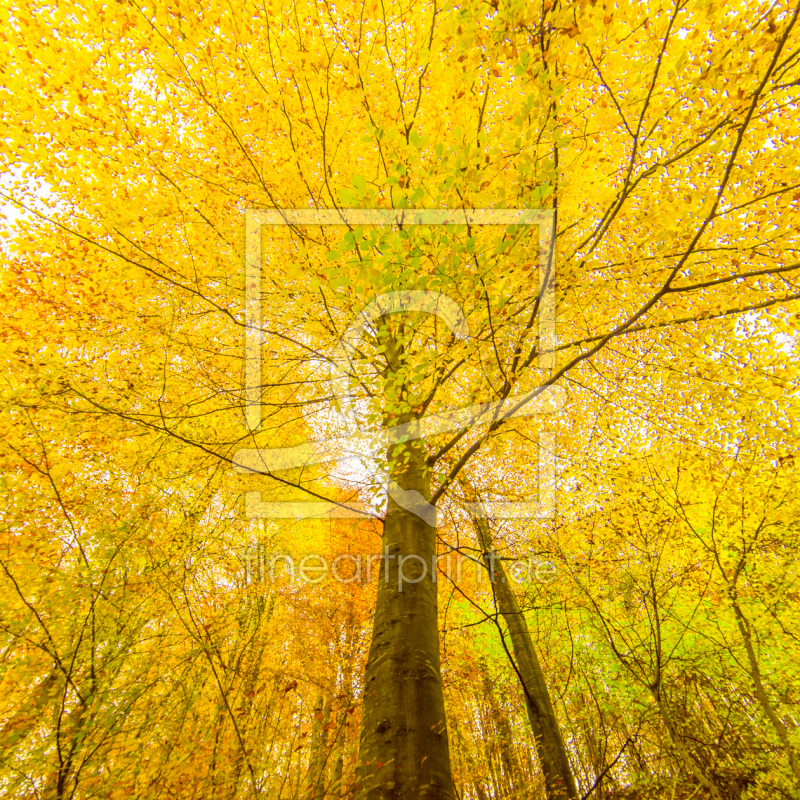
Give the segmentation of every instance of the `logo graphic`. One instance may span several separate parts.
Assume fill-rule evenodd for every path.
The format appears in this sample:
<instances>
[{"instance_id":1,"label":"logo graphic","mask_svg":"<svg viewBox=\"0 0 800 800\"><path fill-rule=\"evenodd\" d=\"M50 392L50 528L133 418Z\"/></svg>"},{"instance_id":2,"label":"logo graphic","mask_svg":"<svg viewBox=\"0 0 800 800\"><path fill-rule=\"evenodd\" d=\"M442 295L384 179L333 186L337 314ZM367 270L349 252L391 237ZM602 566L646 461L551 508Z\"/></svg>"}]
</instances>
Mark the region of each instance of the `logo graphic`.
<instances>
[{"instance_id":1,"label":"logo graphic","mask_svg":"<svg viewBox=\"0 0 800 800\"><path fill-rule=\"evenodd\" d=\"M566 395L561 387L548 386L502 400L431 415L375 433L359 430L354 413L348 408L342 386L347 384L343 366L348 363L348 349L356 346L358 338L376 318L395 313L421 310L439 317L461 340L470 334L462 308L449 297L434 291L408 291L381 294L365 307L338 342L331 367L331 381L339 407L349 423L350 435L333 440L312 442L288 448L238 450L233 459L237 472L271 473L349 457L366 446L373 449L484 424L504 418L554 413L563 407ZM349 209L331 210L280 209L246 211L245 304L245 420L249 431L257 430L261 422L261 229L265 226L296 225L520 225L539 225L539 370L552 369L555 342L553 210L476 209L434 210ZM493 504L486 512L476 503L472 513L498 518L550 518L555 513L555 435L543 431L539 436L539 502ZM281 502L261 502L260 492L247 492L244 499L247 518L271 518L370 517L377 513L365 504L293 501ZM397 504L419 516L432 526L436 526L436 510L417 491L406 491L390 480L387 491Z\"/></svg>"}]
</instances>

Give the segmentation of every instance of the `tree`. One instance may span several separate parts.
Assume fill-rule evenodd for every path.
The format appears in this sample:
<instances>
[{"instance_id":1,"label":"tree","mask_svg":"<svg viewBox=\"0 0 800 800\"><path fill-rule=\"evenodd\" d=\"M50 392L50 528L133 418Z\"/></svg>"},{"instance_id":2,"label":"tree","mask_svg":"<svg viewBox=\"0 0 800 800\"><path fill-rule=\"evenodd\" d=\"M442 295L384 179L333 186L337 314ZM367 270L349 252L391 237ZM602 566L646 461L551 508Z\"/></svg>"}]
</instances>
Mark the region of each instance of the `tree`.
<instances>
[{"instance_id":1,"label":"tree","mask_svg":"<svg viewBox=\"0 0 800 800\"><path fill-rule=\"evenodd\" d=\"M545 777L545 789L548 797L578 798L577 790L559 725L554 711L549 692L529 630L502 563L502 558L495 549L492 534L486 518L486 511L469 487L464 487L466 496L471 506L471 514L483 557L487 563L496 606L505 621L516 662L514 666L522 686L530 725L535 737L538 755Z\"/></svg>"},{"instance_id":2,"label":"tree","mask_svg":"<svg viewBox=\"0 0 800 800\"><path fill-rule=\"evenodd\" d=\"M742 315L749 313L790 336L794 329L798 184L796 158L797 5L748 3L726 10L699 2L624 6L504 3L376 5L305 2L292 7L213 4L195 8L85 5L68 12L38 2L6 13L3 170L16 177L5 197L28 212L12 239L4 294L29 300L36 314L18 310L6 321L7 397L18 430L26 414L49 417L63 437L65 471L77 462L70 443L93 437L96 454L115 444L121 472L130 483L147 475L163 508L181 504L168 490L179 485L190 505L198 478L232 462L237 449L287 448L301 443L309 431L344 433L331 418L330 367L344 368L350 381L351 418L370 434L478 403L511 403L503 411L520 410L552 387L571 386L582 402L606 374L622 393L635 380L647 386L641 398L623 397L630 414L668 402L668 381L711 363L710 351L735 344ZM386 446L367 471L366 485L343 500L329 470L268 471L259 485L275 499L316 498L347 506L370 500L383 523L383 562L364 688L361 741L361 797L453 797L440 671L436 584L418 577L436 555L437 527L461 472L486 480L504 459L522 465L502 493L527 497L531 447L523 420L496 412L479 425ZM248 432L240 423L246 399L240 380L242 217L247 208L543 208L555 213L557 256L540 284L529 267L544 244L529 227L447 226L287 226L266 236L261 329L264 375L261 428ZM470 336L460 339L434 315L418 311L381 317L339 363L336 346L361 311L380 296L419 291L447 298L461 309ZM555 281L560 339L550 361L537 337L548 285ZM722 363L739 378L748 371L733 358ZM49 195L30 197L37 179L50 186ZM100 468L86 479L103 486Z\"/></svg>"}]
</instances>

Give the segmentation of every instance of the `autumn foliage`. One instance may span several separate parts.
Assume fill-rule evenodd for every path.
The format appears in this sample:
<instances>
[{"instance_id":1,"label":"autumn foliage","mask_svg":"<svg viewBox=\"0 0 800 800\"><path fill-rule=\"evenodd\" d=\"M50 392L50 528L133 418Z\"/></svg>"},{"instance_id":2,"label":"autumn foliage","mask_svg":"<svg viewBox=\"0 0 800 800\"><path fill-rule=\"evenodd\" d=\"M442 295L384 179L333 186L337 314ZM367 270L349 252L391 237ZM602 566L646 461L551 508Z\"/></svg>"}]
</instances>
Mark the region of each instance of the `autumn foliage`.
<instances>
[{"instance_id":1,"label":"autumn foliage","mask_svg":"<svg viewBox=\"0 0 800 800\"><path fill-rule=\"evenodd\" d=\"M22 800L194 798L470 800L564 798L543 766L508 622L487 570L487 548L468 505L476 496L490 509L539 498L542 457L553 455L558 477L554 515L488 515L487 525L539 659L578 794L581 798L793 798L800 789L798 420L800 6L784 1L406 2L45 3L33 0L0 10L0 195L3 215L0 290L0 797ZM263 228L259 295L260 426L245 425L245 213L251 209L369 209L461 211L449 225L295 224ZM566 398L558 412L497 417L382 449L333 445L470 406L552 392ZM449 299L463 316L467 336L427 312L385 314L341 355L342 337L375 298L412 292ZM386 543L402 552L431 552L440 561L435 585L389 591ZM325 458L288 470L236 469L238 451L291 448L309 441L328 442ZM264 502L326 502L338 511L311 519L247 517L243 495L257 491ZM538 226L476 224L467 209L546 209L555 225L552 240ZM436 507L436 525L426 524L390 495L394 485ZM539 334L551 291L557 336L551 351ZM385 676L382 651L420 659Z\"/></svg>"}]
</instances>

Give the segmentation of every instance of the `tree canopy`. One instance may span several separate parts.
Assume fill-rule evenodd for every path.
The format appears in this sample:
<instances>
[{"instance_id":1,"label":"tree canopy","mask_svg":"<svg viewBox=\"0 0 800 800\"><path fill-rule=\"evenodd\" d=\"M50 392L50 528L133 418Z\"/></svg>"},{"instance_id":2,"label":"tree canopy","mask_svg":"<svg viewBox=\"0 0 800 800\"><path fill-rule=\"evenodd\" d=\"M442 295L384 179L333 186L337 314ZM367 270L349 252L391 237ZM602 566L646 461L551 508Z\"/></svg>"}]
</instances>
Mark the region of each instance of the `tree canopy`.
<instances>
[{"instance_id":1,"label":"tree canopy","mask_svg":"<svg viewBox=\"0 0 800 800\"><path fill-rule=\"evenodd\" d=\"M792 798L800 791L798 673L797 323L800 310L799 5L786 2L352 1L56 4L33 0L1 10L0 194L2 210L0 644L0 795L11 798L315 798L483 800L490 798Z\"/></svg>"}]
</instances>

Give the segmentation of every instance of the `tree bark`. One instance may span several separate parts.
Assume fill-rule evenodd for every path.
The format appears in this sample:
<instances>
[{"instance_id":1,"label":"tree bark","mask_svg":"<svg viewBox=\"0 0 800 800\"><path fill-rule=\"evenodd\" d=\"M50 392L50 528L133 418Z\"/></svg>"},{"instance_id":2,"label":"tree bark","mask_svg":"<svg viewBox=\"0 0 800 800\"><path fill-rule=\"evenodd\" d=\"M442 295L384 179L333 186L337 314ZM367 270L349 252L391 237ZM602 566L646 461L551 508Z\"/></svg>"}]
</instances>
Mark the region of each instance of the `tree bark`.
<instances>
[{"instance_id":1,"label":"tree bark","mask_svg":"<svg viewBox=\"0 0 800 800\"><path fill-rule=\"evenodd\" d=\"M339 724L336 742L333 753L333 762L334 762L329 795L334 800L339 799L342 795L342 785L344 761L344 736L340 725Z\"/></svg>"},{"instance_id":2,"label":"tree bark","mask_svg":"<svg viewBox=\"0 0 800 800\"><path fill-rule=\"evenodd\" d=\"M750 675L754 685L756 697L779 739L787 756L794 778L796 787L800 789L800 766L794 752L787 728L770 702L762 677L760 668L751 635L751 627L737 600L735 587L729 585L729 595L736 619L738 628L742 637L747 655L750 668Z\"/></svg>"},{"instance_id":3,"label":"tree bark","mask_svg":"<svg viewBox=\"0 0 800 800\"><path fill-rule=\"evenodd\" d=\"M500 765L502 769L501 794L505 797L517 797L516 793L520 790L522 783L520 779L520 770L514 746L514 739L510 724L505 712L498 702L485 662L481 658L481 667L483 674L483 691L491 712L491 716L495 729Z\"/></svg>"},{"instance_id":4,"label":"tree bark","mask_svg":"<svg viewBox=\"0 0 800 800\"><path fill-rule=\"evenodd\" d=\"M429 516L430 478L426 464L426 453L418 443L393 446L390 451L390 474L403 507L390 495L383 529L381 561L371 645L366 667L360 740L357 799L364 800L450 800L454 797L440 668L436 570L436 521Z\"/></svg>"},{"instance_id":5,"label":"tree bark","mask_svg":"<svg viewBox=\"0 0 800 800\"><path fill-rule=\"evenodd\" d=\"M307 793L308 800L318 800L325 796L325 779L327 756L327 727L330 720L331 706L330 701L325 702L322 693L317 698L313 717Z\"/></svg>"},{"instance_id":6,"label":"tree bark","mask_svg":"<svg viewBox=\"0 0 800 800\"><path fill-rule=\"evenodd\" d=\"M713 800L721 800L721 796L715 782L704 771L698 761L689 751L685 745L683 739L666 707L658 687L655 687L651 692L660 716L669 734L671 740L684 764L702 786L706 789Z\"/></svg>"},{"instance_id":7,"label":"tree bark","mask_svg":"<svg viewBox=\"0 0 800 800\"><path fill-rule=\"evenodd\" d=\"M545 780L545 789L548 800L575 800L579 797L575 781L570 766L568 756L539 661L531 639L527 624L508 581L501 561L495 554L490 530L486 519L473 515L472 519L483 551L490 565L489 571L498 608L507 625L520 681L524 692L529 721L535 740L537 753Z\"/></svg>"}]
</instances>

